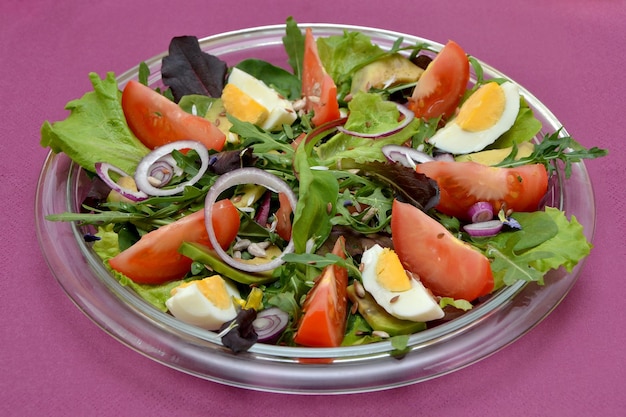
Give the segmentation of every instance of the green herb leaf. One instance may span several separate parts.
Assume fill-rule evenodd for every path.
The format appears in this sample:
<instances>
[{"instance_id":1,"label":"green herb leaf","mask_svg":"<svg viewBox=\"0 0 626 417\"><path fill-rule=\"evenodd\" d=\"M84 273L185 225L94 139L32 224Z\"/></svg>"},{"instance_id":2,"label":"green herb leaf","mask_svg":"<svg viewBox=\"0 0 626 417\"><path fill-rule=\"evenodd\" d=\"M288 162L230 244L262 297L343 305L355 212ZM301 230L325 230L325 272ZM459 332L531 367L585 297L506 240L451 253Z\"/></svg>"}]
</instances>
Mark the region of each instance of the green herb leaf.
<instances>
[{"instance_id":1,"label":"green herb leaf","mask_svg":"<svg viewBox=\"0 0 626 417\"><path fill-rule=\"evenodd\" d=\"M517 148L514 144L511 154L497 165L500 167L513 167L535 163L541 163L545 165L549 173L554 172L558 167L552 163L555 161L560 161L564 163L564 171L567 179L571 174L571 165L585 159L593 159L607 155L608 151L597 147L586 149L571 137L563 135L561 129L549 135L546 135L541 142L536 145L531 155L516 160Z\"/></svg>"},{"instance_id":2,"label":"green herb leaf","mask_svg":"<svg viewBox=\"0 0 626 417\"><path fill-rule=\"evenodd\" d=\"M282 39L285 50L288 56L288 62L292 69L294 74L297 78L301 78L303 65L304 48L305 38L293 17L289 16L286 21L286 34Z\"/></svg>"}]
</instances>

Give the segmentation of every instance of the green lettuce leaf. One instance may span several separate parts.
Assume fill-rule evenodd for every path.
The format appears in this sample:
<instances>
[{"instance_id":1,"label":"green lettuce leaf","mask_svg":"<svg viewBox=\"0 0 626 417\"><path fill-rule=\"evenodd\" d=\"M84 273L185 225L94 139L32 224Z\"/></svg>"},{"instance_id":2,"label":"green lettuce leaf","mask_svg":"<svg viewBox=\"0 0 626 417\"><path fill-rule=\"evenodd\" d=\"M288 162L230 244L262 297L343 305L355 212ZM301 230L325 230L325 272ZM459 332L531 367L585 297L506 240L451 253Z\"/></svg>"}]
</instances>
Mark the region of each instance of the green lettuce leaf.
<instances>
[{"instance_id":1,"label":"green lettuce leaf","mask_svg":"<svg viewBox=\"0 0 626 417\"><path fill-rule=\"evenodd\" d=\"M520 97L520 109L513 125L509 130L502 135L491 145L486 149L496 149L505 148L531 140L542 129L542 124L535 116L523 97Z\"/></svg>"},{"instance_id":2,"label":"green lettuce leaf","mask_svg":"<svg viewBox=\"0 0 626 417\"><path fill-rule=\"evenodd\" d=\"M551 207L547 207L544 211L528 213L516 213L512 216L520 223L522 229L518 231L504 232L490 239L486 245L486 255L493 259L491 266L494 275L495 287L499 288L503 285L510 285L519 280L534 281L543 284L544 275L550 270L562 267L569 272L583 259L590 253L592 245L586 238L583 232L583 227L573 215L569 221L562 211Z\"/></svg>"},{"instance_id":3,"label":"green lettuce leaf","mask_svg":"<svg viewBox=\"0 0 626 417\"><path fill-rule=\"evenodd\" d=\"M376 45L374 45L369 37L359 32L345 32L343 36L332 36L317 39L318 54L325 69L335 82L340 96L348 92L354 72L377 57L383 56L386 52Z\"/></svg>"},{"instance_id":4,"label":"green lettuce leaf","mask_svg":"<svg viewBox=\"0 0 626 417\"><path fill-rule=\"evenodd\" d=\"M126 122L121 105L121 93L118 88L117 82L113 73L108 73L105 79L101 80L97 74L93 73L89 75L95 91L86 93L82 98L71 101L65 106L72 113L64 120L53 123L45 121L41 128L41 146L50 148L55 153L63 152L82 167L89 171L95 171L94 165L98 162L107 162L121 169L130 174L134 173L137 163L150 151L131 132Z\"/></svg>"},{"instance_id":5,"label":"green lettuce leaf","mask_svg":"<svg viewBox=\"0 0 626 417\"><path fill-rule=\"evenodd\" d=\"M383 146L393 144L398 145L403 144L419 131L420 122L416 117L408 125L398 132L388 136L374 139L358 137L340 133L318 147L318 154L321 160L321 164L328 166L334 165L338 160L347 159L361 164L374 161L383 162L387 160L381 150ZM349 130L365 133L383 132L389 130L398 125L399 112L395 104L384 100L381 96L371 93L357 93L349 104L350 113L345 125Z\"/></svg>"}]
</instances>

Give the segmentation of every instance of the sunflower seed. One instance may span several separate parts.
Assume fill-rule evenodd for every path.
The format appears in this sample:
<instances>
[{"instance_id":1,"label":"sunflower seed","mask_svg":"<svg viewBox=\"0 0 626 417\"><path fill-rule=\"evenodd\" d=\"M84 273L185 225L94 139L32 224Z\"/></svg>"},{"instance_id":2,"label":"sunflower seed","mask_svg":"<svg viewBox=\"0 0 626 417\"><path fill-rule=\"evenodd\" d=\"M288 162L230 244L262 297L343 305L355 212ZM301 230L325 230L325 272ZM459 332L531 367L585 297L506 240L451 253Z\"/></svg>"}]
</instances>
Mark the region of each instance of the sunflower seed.
<instances>
[{"instance_id":1,"label":"sunflower seed","mask_svg":"<svg viewBox=\"0 0 626 417\"><path fill-rule=\"evenodd\" d=\"M387 332L379 330L376 330L372 332L372 336L381 337L379 338L386 339L390 337L390 336Z\"/></svg>"},{"instance_id":2,"label":"sunflower seed","mask_svg":"<svg viewBox=\"0 0 626 417\"><path fill-rule=\"evenodd\" d=\"M354 282L354 286L356 295L360 298L364 298L365 294L365 290L363 286L360 282L355 280Z\"/></svg>"},{"instance_id":3,"label":"sunflower seed","mask_svg":"<svg viewBox=\"0 0 626 417\"><path fill-rule=\"evenodd\" d=\"M350 313L354 315L358 310L358 303L353 303L351 307Z\"/></svg>"},{"instance_id":4,"label":"sunflower seed","mask_svg":"<svg viewBox=\"0 0 626 417\"><path fill-rule=\"evenodd\" d=\"M250 254L256 257L265 257L266 255L266 251L257 243L252 243L248 246L247 250Z\"/></svg>"}]
</instances>

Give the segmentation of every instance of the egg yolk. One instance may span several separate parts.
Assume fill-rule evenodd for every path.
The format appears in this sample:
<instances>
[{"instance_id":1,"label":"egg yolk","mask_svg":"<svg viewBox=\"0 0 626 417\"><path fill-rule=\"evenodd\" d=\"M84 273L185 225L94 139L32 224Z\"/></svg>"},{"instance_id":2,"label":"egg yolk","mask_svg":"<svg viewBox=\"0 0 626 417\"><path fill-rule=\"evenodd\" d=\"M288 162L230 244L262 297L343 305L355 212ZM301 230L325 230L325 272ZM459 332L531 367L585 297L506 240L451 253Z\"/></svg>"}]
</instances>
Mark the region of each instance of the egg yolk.
<instances>
[{"instance_id":1,"label":"egg yolk","mask_svg":"<svg viewBox=\"0 0 626 417\"><path fill-rule=\"evenodd\" d=\"M456 124L462 129L466 131L475 132L484 130L494 125L501 117L504 111L505 105L505 94L502 88L495 82L490 82L483 85L466 100L461 107L456 119Z\"/></svg>"},{"instance_id":2,"label":"egg yolk","mask_svg":"<svg viewBox=\"0 0 626 417\"><path fill-rule=\"evenodd\" d=\"M224 108L227 113L240 120L257 125L261 124L266 120L269 115L268 111L265 107L234 85L229 83L224 87L221 98L222 98Z\"/></svg>"},{"instance_id":3,"label":"egg yolk","mask_svg":"<svg viewBox=\"0 0 626 417\"><path fill-rule=\"evenodd\" d=\"M232 300L226 289L226 285L222 277L218 275L215 275L210 277L195 281L184 283L171 290L171 296L175 295L179 290L192 285L196 285L199 291L216 307L222 309L226 309L231 305Z\"/></svg>"},{"instance_id":4,"label":"egg yolk","mask_svg":"<svg viewBox=\"0 0 626 417\"><path fill-rule=\"evenodd\" d=\"M379 284L384 288L390 291L397 292L408 291L411 287L410 280L397 255L395 252L385 247L378 258L376 265L376 278Z\"/></svg>"}]
</instances>

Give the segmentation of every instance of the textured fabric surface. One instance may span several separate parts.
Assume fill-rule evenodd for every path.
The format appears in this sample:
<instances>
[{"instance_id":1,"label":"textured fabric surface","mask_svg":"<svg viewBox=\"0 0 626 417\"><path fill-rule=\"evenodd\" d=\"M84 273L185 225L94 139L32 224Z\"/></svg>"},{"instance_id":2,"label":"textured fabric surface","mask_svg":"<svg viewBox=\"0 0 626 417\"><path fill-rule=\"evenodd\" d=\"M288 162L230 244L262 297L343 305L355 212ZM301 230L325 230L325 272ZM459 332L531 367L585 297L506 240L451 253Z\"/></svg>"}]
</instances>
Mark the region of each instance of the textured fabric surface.
<instances>
[{"instance_id":1,"label":"textured fabric surface","mask_svg":"<svg viewBox=\"0 0 626 417\"><path fill-rule=\"evenodd\" d=\"M0 362L0 416L270 416L373 415L406 416L619 416L626 407L624 395L626 328L621 296L626 255L622 212L626 206L623 107L626 30L626 1L538 0L504 3L494 0L457 1L332 1L242 0L235 2L138 0L134 1L86 1L4 0L0 5L0 72L1 128L0 211L1 325ZM427 382L381 392L340 396L298 396L263 393L229 387L190 376L153 362L114 340L85 317L66 296L46 266L36 240L33 211L35 185L47 151L39 146L39 130L43 121L65 118L64 104L90 90L88 72L123 71L167 49L170 37L185 34L203 36L252 26L283 23L288 14L300 22L343 23L384 28L414 34L443 43L454 38L469 53L494 66L531 91L549 107L581 144L609 148L610 156L587 164L598 206L594 248L574 288L549 317L510 346L472 366Z\"/></svg>"}]
</instances>

